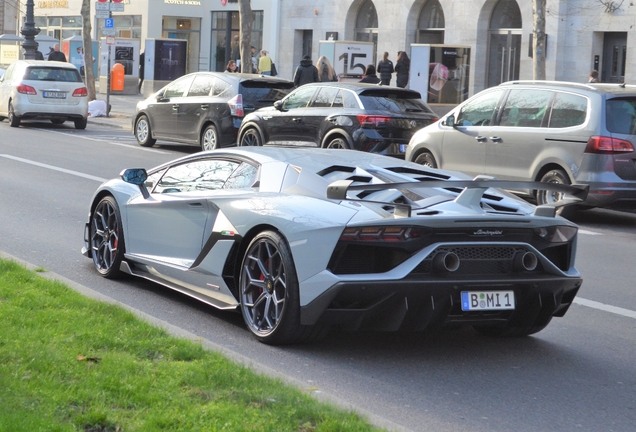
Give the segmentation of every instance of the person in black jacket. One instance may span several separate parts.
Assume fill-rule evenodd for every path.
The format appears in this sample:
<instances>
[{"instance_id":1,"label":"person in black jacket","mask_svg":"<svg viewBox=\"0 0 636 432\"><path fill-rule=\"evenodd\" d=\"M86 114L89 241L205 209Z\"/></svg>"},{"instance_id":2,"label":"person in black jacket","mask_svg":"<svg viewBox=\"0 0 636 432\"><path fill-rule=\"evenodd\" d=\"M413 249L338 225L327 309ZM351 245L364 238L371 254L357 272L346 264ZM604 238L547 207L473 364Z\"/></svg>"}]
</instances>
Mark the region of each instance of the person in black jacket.
<instances>
[{"instance_id":1,"label":"person in black jacket","mask_svg":"<svg viewBox=\"0 0 636 432\"><path fill-rule=\"evenodd\" d=\"M306 84L314 82L319 82L318 71L316 67L312 63L310 55L305 55L301 61L295 72L294 77L294 82L297 87Z\"/></svg>"},{"instance_id":2,"label":"person in black jacket","mask_svg":"<svg viewBox=\"0 0 636 432\"><path fill-rule=\"evenodd\" d=\"M406 52L400 51L398 54L398 59L395 66L396 78L396 83L397 87L405 88L407 86L409 79L410 64L410 60Z\"/></svg>"},{"instance_id":3,"label":"person in black jacket","mask_svg":"<svg viewBox=\"0 0 636 432\"><path fill-rule=\"evenodd\" d=\"M394 69L393 63L388 58L389 54L388 52L384 52L382 60L378 64L377 69L377 73L379 73L382 85L390 85L390 83Z\"/></svg>"},{"instance_id":4,"label":"person in black jacket","mask_svg":"<svg viewBox=\"0 0 636 432\"><path fill-rule=\"evenodd\" d=\"M59 44L54 44L53 49L50 53L48 57L49 62L50 61L54 61L67 62L67 60L65 54L60 51L59 48Z\"/></svg>"},{"instance_id":5,"label":"person in black jacket","mask_svg":"<svg viewBox=\"0 0 636 432\"><path fill-rule=\"evenodd\" d=\"M370 64L366 67L365 72L363 78L358 82L363 83L377 84L381 82L381 79L377 77L375 67L371 64Z\"/></svg>"}]
</instances>

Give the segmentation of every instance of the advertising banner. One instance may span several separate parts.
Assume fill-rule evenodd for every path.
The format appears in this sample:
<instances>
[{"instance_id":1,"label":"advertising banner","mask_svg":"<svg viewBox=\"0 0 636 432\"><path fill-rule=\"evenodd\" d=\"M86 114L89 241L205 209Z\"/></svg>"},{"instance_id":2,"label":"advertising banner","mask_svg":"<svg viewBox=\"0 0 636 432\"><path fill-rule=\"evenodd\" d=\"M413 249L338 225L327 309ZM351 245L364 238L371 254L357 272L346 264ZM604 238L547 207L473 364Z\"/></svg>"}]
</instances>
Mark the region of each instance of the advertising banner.
<instances>
[{"instance_id":1,"label":"advertising banner","mask_svg":"<svg viewBox=\"0 0 636 432\"><path fill-rule=\"evenodd\" d=\"M373 64L374 54L374 44L371 42L345 41L319 41L319 55L325 55L331 62L340 81L346 81L348 80L359 81L364 73L367 65Z\"/></svg>"},{"instance_id":2,"label":"advertising banner","mask_svg":"<svg viewBox=\"0 0 636 432\"><path fill-rule=\"evenodd\" d=\"M154 80L171 81L186 74L187 44L187 40L155 40L154 65Z\"/></svg>"}]
</instances>

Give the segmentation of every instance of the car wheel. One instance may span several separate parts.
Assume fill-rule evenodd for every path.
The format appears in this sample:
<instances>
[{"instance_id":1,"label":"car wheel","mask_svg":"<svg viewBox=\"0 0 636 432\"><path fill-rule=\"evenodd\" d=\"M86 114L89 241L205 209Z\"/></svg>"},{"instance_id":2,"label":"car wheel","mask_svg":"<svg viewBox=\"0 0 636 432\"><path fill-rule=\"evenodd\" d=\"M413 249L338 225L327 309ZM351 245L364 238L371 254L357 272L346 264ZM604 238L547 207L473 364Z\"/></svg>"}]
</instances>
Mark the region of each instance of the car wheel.
<instances>
[{"instance_id":1,"label":"car wheel","mask_svg":"<svg viewBox=\"0 0 636 432\"><path fill-rule=\"evenodd\" d=\"M348 143L344 138L339 137L333 139L328 143L326 148L333 149L350 149L350 147Z\"/></svg>"},{"instance_id":2,"label":"car wheel","mask_svg":"<svg viewBox=\"0 0 636 432\"><path fill-rule=\"evenodd\" d=\"M244 256L239 277L241 311L246 324L257 340L269 344L285 344L300 343L315 339L325 334L321 326L300 326L299 285L289 246L281 235L272 231L264 231L255 237L250 243Z\"/></svg>"},{"instance_id":3,"label":"car wheel","mask_svg":"<svg viewBox=\"0 0 636 432\"><path fill-rule=\"evenodd\" d=\"M11 102L9 102L8 109L8 120L9 122L11 127L19 127L21 120L19 116L15 115L15 112L13 106Z\"/></svg>"},{"instance_id":4,"label":"car wheel","mask_svg":"<svg viewBox=\"0 0 636 432\"><path fill-rule=\"evenodd\" d=\"M218 136L216 128L214 125L208 125L204 131L201 136L201 147L203 151L210 150L218 148Z\"/></svg>"},{"instance_id":5,"label":"car wheel","mask_svg":"<svg viewBox=\"0 0 636 432\"><path fill-rule=\"evenodd\" d=\"M60 125L64 123L66 121L63 119L51 119L51 123L55 125Z\"/></svg>"},{"instance_id":6,"label":"car wheel","mask_svg":"<svg viewBox=\"0 0 636 432\"><path fill-rule=\"evenodd\" d=\"M438 166L434 157L430 152L426 151L418 155L415 160L415 163L423 165L430 168L437 168Z\"/></svg>"},{"instance_id":7,"label":"car wheel","mask_svg":"<svg viewBox=\"0 0 636 432\"><path fill-rule=\"evenodd\" d=\"M562 169L554 169L549 171L541 178L541 182L548 183L555 183L567 185L572 184L568 176ZM548 205L553 204L559 201L563 198L563 193L554 191L540 190L536 192L536 197L537 205ZM558 208L557 213L558 214L564 217L570 217L576 210L576 206L568 205L570 206L562 206Z\"/></svg>"},{"instance_id":8,"label":"car wheel","mask_svg":"<svg viewBox=\"0 0 636 432\"><path fill-rule=\"evenodd\" d=\"M507 326L503 327L483 326L472 326L480 334L491 337L525 337L539 332L545 328L551 322L551 317L550 317L541 325L522 327Z\"/></svg>"},{"instance_id":9,"label":"car wheel","mask_svg":"<svg viewBox=\"0 0 636 432\"><path fill-rule=\"evenodd\" d=\"M137 120L135 124L135 136L139 145L143 147L152 147L156 143L156 139L153 139L152 137L150 125L148 119L146 115L141 115Z\"/></svg>"},{"instance_id":10,"label":"car wheel","mask_svg":"<svg viewBox=\"0 0 636 432\"><path fill-rule=\"evenodd\" d=\"M120 270L120 265L123 258L125 249L123 233L122 221L119 209L115 199L111 196L105 196L97 205L91 216L89 234L89 238L94 266L103 277L111 279L123 276L123 274Z\"/></svg>"},{"instance_id":11,"label":"car wheel","mask_svg":"<svg viewBox=\"0 0 636 432\"><path fill-rule=\"evenodd\" d=\"M86 129L87 123L87 119L83 118L83 119L74 121L75 129L82 130Z\"/></svg>"},{"instance_id":12,"label":"car wheel","mask_svg":"<svg viewBox=\"0 0 636 432\"><path fill-rule=\"evenodd\" d=\"M248 128L242 135L240 141L239 146L262 146L262 140L258 131L256 128Z\"/></svg>"}]
</instances>

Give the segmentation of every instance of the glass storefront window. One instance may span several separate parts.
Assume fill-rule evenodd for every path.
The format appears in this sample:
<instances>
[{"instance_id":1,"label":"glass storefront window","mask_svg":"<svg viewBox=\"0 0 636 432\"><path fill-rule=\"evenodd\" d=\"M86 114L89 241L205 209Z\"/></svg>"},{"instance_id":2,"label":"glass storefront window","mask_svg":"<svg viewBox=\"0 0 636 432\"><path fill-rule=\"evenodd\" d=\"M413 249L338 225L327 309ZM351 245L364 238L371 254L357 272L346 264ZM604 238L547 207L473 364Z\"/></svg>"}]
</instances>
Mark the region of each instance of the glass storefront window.
<instances>
[{"instance_id":1,"label":"glass storefront window","mask_svg":"<svg viewBox=\"0 0 636 432\"><path fill-rule=\"evenodd\" d=\"M199 71L200 43L200 37L201 19L197 18L188 18L164 16L163 21L162 37L168 39L182 39L188 41L187 48L187 64L186 73Z\"/></svg>"},{"instance_id":2,"label":"glass storefront window","mask_svg":"<svg viewBox=\"0 0 636 432\"><path fill-rule=\"evenodd\" d=\"M62 20L62 26L63 28L72 27L77 27L81 28L82 26L82 21L81 17L63 17Z\"/></svg>"},{"instance_id":3,"label":"glass storefront window","mask_svg":"<svg viewBox=\"0 0 636 432\"><path fill-rule=\"evenodd\" d=\"M239 15L237 11L229 12L212 12L211 47L211 55L210 70L215 71L225 71L229 59L240 60L240 44L239 46L240 24ZM255 47L257 56L261 49L269 49L262 46L264 16L263 11L253 11L255 18L252 29L250 44Z\"/></svg>"}]
</instances>

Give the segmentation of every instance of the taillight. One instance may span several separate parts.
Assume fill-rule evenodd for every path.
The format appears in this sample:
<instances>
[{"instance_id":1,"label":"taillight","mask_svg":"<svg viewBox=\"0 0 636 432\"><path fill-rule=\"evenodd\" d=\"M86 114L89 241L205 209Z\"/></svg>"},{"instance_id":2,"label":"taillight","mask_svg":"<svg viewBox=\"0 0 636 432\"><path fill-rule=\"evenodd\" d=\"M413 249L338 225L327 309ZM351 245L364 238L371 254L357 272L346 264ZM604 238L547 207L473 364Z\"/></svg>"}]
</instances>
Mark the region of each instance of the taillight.
<instances>
[{"instance_id":1,"label":"taillight","mask_svg":"<svg viewBox=\"0 0 636 432\"><path fill-rule=\"evenodd\" d=\"M369 227L350 227L345 229L341 235L340 241L361 242L403 242L422 237L423 233L421 229L412 227L397 226L379 227L371 226Z\"/></svg>"},{"instance_id":2,"label":"taillight","mask_svg":"<svg viewBox=\"0 0 636 432\"><path fill-rule=\"evenodd\" d=\"M588 141L585 153L604 154L634 152L634 148L630 141L615 138L600 136L591 136Z\"/></svg>"},{"instance_id":3,"label":"taillight","mask_svg":"<svg viewBox=\"0 0 636 432\"><path fill-rule=\"evenodd\" d=\"M73 98L74 97L85 97L88 95L86 87L82 87L77 89L72 93Z\"/></svg>"},{"instance_id":4,"label":"taillight","mask_svg":"<svg viewBox=\"0 0 636 432\"><path fill-rule=\"evenodd\" d=\"M364 127L367 126L376 127L390 122L392 119L391 117L385 116L370 115L358 114L357 117L358 122Z\"/></svg>"},{"instance_id":5,"label":"taillight","mask_svg":"<svg viewBox=\"0 0 636 432\"><path fill-rule=\"evenodd\" d=\"M36 95L37 91L31 86L30 86L23 84L19 84L16 89L18 93L32 95Z\"/></svg>"},{"instance_id":6,"label":"taillight","mask_svg":"<svg viewBox=\"0 0 636 432\"><path fill-rule=\"evenodd\" d=\"M242 96L241 94L238 94L227 102L231 110L231 114L232 116L243 117L244 115L243 103Z\"/></svg>"}]
</instances>

